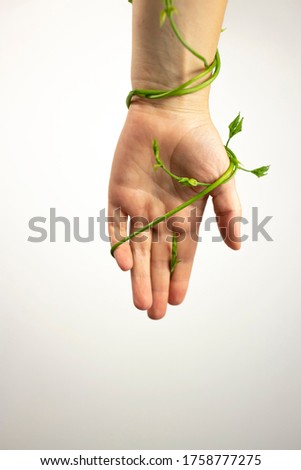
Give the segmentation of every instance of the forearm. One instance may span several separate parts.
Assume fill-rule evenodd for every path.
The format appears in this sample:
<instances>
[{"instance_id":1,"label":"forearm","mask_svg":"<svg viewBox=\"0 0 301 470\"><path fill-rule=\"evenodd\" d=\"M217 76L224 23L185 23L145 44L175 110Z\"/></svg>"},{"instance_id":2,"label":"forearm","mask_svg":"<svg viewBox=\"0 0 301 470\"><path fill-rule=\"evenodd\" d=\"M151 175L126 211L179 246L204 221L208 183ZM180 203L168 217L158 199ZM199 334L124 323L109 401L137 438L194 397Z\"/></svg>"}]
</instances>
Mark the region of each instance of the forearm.
<instances>
[{"instance_id":1,"label":"forearm","mask_svg":"<svg viewBox=\"0 0 301 470\"><path fill-rule=\"evenodd\" d=\"M160 13L164 6L163 0L133 0L133 36L132 59L132 82L133 88L153 88L166 89L175 87L191 78L205 68L204 63L184 48L174 33L168 21L160 28ZM174 5L180 13L174 15L174 20L181 34L192 47L205 58L208 64L213 62L217 47L226 5L226 0L174 0ZM185 101L192 101L206 107L210 88L206 88L192 96L186 96Z\"/></svg>"}]
</instances>

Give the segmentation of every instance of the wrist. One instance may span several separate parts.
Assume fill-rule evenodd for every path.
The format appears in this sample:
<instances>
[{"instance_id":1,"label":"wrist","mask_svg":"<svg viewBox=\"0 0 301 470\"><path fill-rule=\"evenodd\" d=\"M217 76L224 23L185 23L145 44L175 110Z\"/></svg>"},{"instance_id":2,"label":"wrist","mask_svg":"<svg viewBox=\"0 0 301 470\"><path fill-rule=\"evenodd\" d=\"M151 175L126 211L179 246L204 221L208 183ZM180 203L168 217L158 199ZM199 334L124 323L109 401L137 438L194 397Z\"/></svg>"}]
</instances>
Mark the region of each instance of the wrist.
<instances>
[{"instance_id":1,"label":"wrist","mask_svg":"<svg viewBox=\"0 0 301 470\"><path fill-rule=\"evenodd\" d=\"M133 90L128 98L128 105L134 96L142 97L155 104L164 106L186 108L193 110L197 109L206 112L209 108L209 103L210 83L214 81L218 74L220 69L220 61L218 51L212 64L208 68L199 70L197 72L190 67L191 73L181 73L182 68L178 71L174 71L170 68L165 72L155 66L149 68L157 73L155 81L149 72L147 67L143 67L140 62L138 67L132 66L132 82Z\"/></svg>"},{"instance_id":2,"label":"wrist","mask_svg":"<svg viewBox=\"0 0 301 470\"><path fill-rule=\"evenodd\" d=\"M212 124L210 112L208 107L198 107L195 101L188 102L187 97L176 97L159 100L149 100L135 96L129 109L129 113L128 117L132 116L138 122L144 121L145 118L149 118L153 121L166 122L167 127L171 125L173 129L183 129L188 126L197 127Z\"/></svg>"},{"instance_id":3,"label":"wrist","mask_svg":"<svg viewBox=\"0 0 301 470\"><path fill-rule=\"evenodd\" d=\"M189 88L204 84L204 88L191 93L186 93L185 90L179 91L177 96L158 98L148 98L147 101L151 102L155 106L160 106L170 108L187 108L193 110L199 109L207 111L209 106L209 99L210 87L204 83L210 78L211 72L206 73L205 66L180 44L176 41L175 45L171 49L173 52L171 58L169 52L170 48L167 47L153 50L153 44L146 49L136 44L133 48L131 76L132 90L143 90L170 91L193 79L198 76L200 77L185 88Z\"/></svg>"},{"instance_id":4,"label":"wrist","mask_svg":"<svg viewBox=\"0 0 301 470\"><path fill-rule=\"evenodd\" d=\"M158 98L153 99L134 95L131 99L131 107L136 106L143 106L144 108L168 110L181 113L190 114L195 114L197 113L205 115L209 115L209 95L208 91L201 90L201 91L187 95ZM156 86L152 82L133 81L133 90L148 89L167 90L170 89Z\"/></svg>"},{"instance_id":5,"label":"wrist","mask_svg":"<svg viewBox=\"0 0 301 470\"><path fill-rule=\"evenodd\" d=\"M154 15L145 17L146 5L142 1L134 8L133 23L132 86L135 91L133 99L143 100L142 96L152 103L154 107L176 108L183 109L208 111L210 84L218 75L220 62L218 54L215 56L217 42L203 38L205 56L201 55L191 48L183 38L174 22L171 16L162 29L158 27L159 7L163 0L156 0L152 5ZM199 38L196 32L201 25L197 22L190 28L192 22L188 22L187 9L192 11L192 4L183 8L182 29L187 37L195 44ZM173 97L163 92L172 91ZM174 90L184 85L181 90ZM133 98L130 96L128 102Z\"/></svg>"},{"instance_id":6,"label":"wrist","mask_svg":"<svg viewBox=\"0 0 301 470\"><path fill-rule=\"evenodd\" d=\"M132 88L135 92L131 102L138 99L147 101L155 107L171 108L182 109L190 111L199 111L208 112L209 106L210 82L208 85L208 79L210 79L212 72L202 69L197 70L190 67L183 68L183 61L178 60L174 61L179 65L179 69L160 67L156 63L152 66L143 66L143 61L139 61L139 65L132 64ZM176 89L184 84L187 84L181 89ZM174 93L171 97L168 92ZM194 89L192 92L188 91Z\"/></svg>"}]
</instances>

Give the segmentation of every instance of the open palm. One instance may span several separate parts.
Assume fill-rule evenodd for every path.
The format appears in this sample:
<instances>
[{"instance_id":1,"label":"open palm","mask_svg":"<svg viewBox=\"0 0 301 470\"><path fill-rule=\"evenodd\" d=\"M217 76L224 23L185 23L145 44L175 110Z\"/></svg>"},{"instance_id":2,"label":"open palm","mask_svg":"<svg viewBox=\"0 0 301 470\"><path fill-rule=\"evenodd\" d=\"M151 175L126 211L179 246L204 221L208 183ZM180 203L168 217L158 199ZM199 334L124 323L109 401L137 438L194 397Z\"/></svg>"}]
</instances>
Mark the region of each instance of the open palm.
<instances>
[{"instance_id":1,"label":"open palm","mask_svg":"<svg viewBox=\"0 0 301 470\"><path fill-rule=\"evenodd\" d=\"M131 106L115 152L110 181L109 194L109 215L115 221L110 223L110 235L112 244L128 234L127 218L131 219L130 232L158 217L184 202L202 189L184 186L175 181L161 169L154 171L154 156L151 142L156 138L160 146L160 155L166 166L176 175L194 178L205 183L212 183L224 173L230 164L221 140L208 115L202 116L180 112L167 112L159 107L136 104ZM199 200L193 205L178 213L176 218L171 221L157 225L152 231L145 232L131 241L118 247L114 254L120 269L127 270L131 269L133 300L136 307L142 310L148 310L148 315L155 320L164 317L168 303L175 305L182 303L186 293L197 243L197 232L208 197ZM229 224L232 218L241 215L240 205L235 186L234 179L217 188L212 194L214 207L221 233L227 245L234 249L239 249L239 224ZM178 257L181 261L170 277L171 242L172 231L182 232L178 244Z\"/></svg>"}]
</instances>

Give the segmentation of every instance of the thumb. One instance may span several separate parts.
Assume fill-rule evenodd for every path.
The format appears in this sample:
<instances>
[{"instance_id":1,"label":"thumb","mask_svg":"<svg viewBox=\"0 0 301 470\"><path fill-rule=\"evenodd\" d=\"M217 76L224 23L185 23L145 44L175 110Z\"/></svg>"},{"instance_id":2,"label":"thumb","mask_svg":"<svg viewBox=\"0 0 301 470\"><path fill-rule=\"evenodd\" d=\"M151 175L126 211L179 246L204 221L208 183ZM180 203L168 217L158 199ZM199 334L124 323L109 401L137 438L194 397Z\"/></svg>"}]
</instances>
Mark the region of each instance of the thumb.
<instances>
[{"instance_id":1,"label":"thumb","mask_svg":"<svg viewBox=\"0 0 301 470\"><path fill-rule=\"evenodd\" d=\"M228 246L233 249L236 250L240 249L241 245L240 232L241 206L235 184L234 178L227 183L219 187L213 195L213 203L218 225L221 235Z\"/></svg>"}]
</instances>

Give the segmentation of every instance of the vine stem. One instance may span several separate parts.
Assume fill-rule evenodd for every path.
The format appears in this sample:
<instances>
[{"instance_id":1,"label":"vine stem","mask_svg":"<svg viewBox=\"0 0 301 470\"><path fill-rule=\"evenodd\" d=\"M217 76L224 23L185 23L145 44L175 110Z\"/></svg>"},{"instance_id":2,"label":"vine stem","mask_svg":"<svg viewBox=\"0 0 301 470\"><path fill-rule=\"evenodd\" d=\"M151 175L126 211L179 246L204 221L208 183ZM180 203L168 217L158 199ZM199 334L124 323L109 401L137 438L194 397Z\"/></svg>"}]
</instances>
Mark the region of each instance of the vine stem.
<instances>
[{"instance_id":1,"label":"vine stem","mask_svg":"<svg viewBox=\"0 0 301 470\"><path fill-rule=\"evenodd\" d=\"M171 13L167 13L171 27L176 36L185 48L189 51L196 57L202 61L203 61L205 68L208 69L209 65L206 59L201 55L194 50L185 40L180 33L174 22L173 17L173 11L169 12Z\"/></svg>"},{"instance_id":2,"label":"vine stem","mask_svg":"<svg viewBox=\"0 0 301 470\"><path fill-rule=\"evenodd\" d=\"M151 99L159 99L177 96L181 96L199 91L210 85L217 77L220 71L221 67L221 63L219 51L217 50L214 60L210 66L205 70L191 79L182 84L175 88L170 90L162 90L140 89L135 89L130 92L127 97L126 102L128 108L131 103L133 96L137 96L146 98ZM211 76L205 81L197 85L190 87L188 86L203 78L211 72L213 72Z\"/></svg>"},{"instance_id":3,"label":"vine stem","mask_svg":"<svg viewBox=\"0 0 301 470\"><path fill-rule=\"evenodd\" d=\"M130 240L141 233L150 229L174 215L187 207L211 192L216 188L222 184L226 183L233 177L237 170L237 167L230 158L230 164L228 168L224 174L214 182L207 187L202 191L173 209L161 216L155 219L146 225L137 230L113 245L110 251L112 256L114 257L114 253L117 248L124 243ZM228 152L228 149L225 150Z\"/></svg>"},{"instance_id":4,"label":"vine stem","mask_svg":"<svg viewBox=\"0 0 301 470\"><path fill-rule=\"evenodd\" d=\"M213 62L209 65L206 59L192 48L181 35L174 21L173 16L175 9L172 4L172 0L164 0L165 6L164 12L168 18L171 27L175 35L184 47L192 54L203 62L206 69L191 79L171 90L161 90L133 89L128 95L126 101L127 107L130 106L133 96L137 96L152 99L160 99L169 97L180 96L196 92L210 85L217 77L220 71L221 65L219 52L217 51L215 56ZM208 74L212 74L205 81L197 85L191 87L189 86L207 76Z\"/></svg>"}]
</instances>

